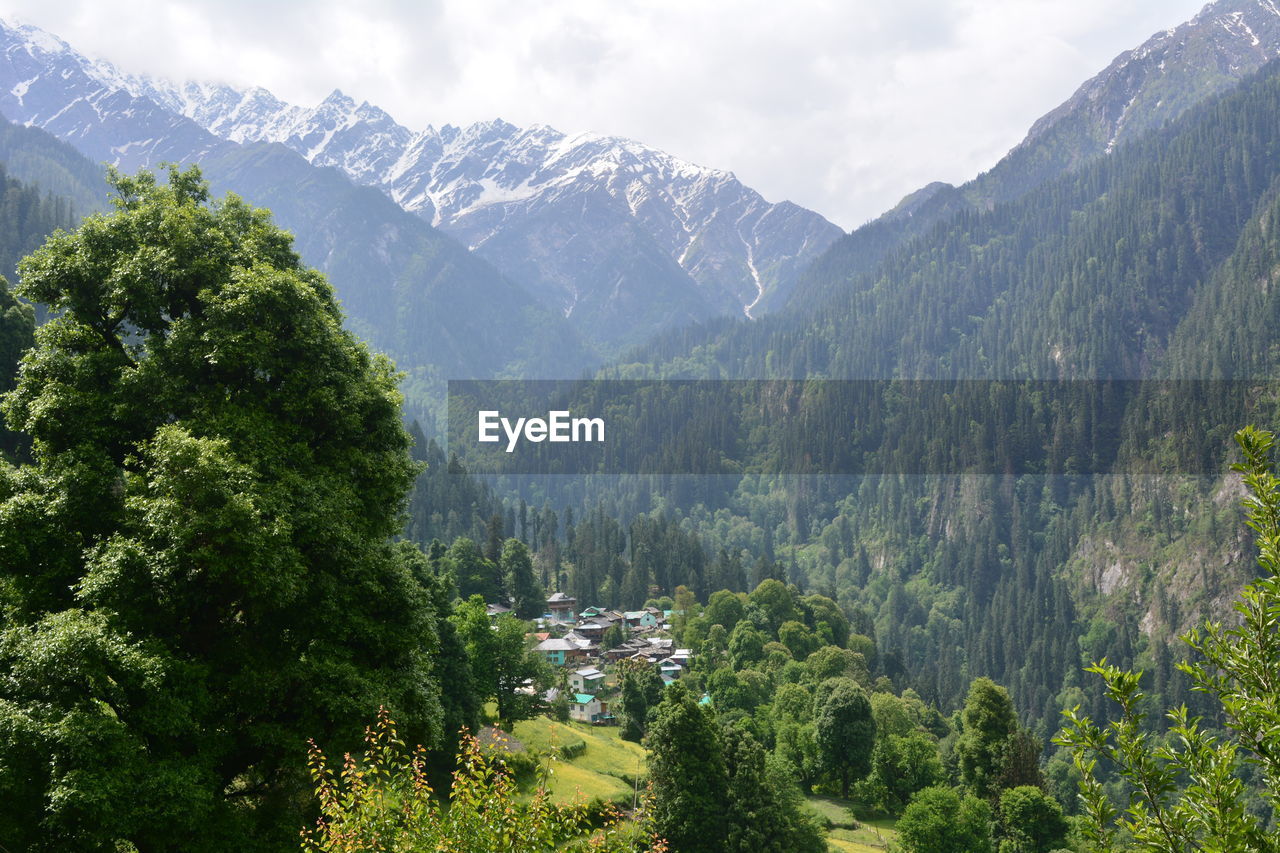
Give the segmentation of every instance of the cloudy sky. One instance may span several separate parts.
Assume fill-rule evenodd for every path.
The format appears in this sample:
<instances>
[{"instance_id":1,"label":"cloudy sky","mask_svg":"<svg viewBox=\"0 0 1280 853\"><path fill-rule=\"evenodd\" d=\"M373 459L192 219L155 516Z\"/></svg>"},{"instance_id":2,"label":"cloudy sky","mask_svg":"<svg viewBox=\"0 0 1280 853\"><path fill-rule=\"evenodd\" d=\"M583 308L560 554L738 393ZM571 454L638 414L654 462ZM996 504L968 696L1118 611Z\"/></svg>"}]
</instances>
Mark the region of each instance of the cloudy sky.
<instances>
[{"instance_id":1,"label":"cloudy sky","mask_svg":"<svg viewBox=\"0 0 1280 853\"><path fill-rule=\"evenodd\" d=\"M567 132L588 130L632 137L703 165L730 169L772 201L791 199L850 229L932 179L960 182L993 165L1044 114L1120 52L1194 15L1204 0L515 0L317 0L311 2L152 0L0 0L3 17L47 28L89 55L106 58L128 71L264 86L287 100L312 105L334 88L381 106L410 128L502 118L520 125L544 122Z\"/></svg>"}]
</instances>

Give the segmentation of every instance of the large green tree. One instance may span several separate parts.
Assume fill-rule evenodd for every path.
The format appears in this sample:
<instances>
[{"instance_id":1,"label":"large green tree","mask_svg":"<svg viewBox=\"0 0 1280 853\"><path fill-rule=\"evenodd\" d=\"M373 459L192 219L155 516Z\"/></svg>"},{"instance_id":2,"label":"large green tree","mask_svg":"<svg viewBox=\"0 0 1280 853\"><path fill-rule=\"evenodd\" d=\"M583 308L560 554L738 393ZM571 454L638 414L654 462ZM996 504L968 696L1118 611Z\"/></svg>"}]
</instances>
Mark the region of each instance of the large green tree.
<instances>
[{"instance_id":1,"label":"large green tree","mask_svg":"<svg viewBox=\"0 0 1280 853\"><path fill-rule=\"evenodd\" d=\"M984 677L973 680L961 717L963 729L956 745L962 779L979 797L992 798L999 794L1000 781L1005 769L1011 740L1018 730L1017 715L1008 692L1005 688Z\"/></svg>"},{"instance_id":2,"label":"large green tree","mask_svg":"<svg viewBox=\"0 0 1280 853\"><path fill-rule=\"evenodd\" d=\"M653 813L656 832L669 843L671 849L687 853L723 853L727 830L728 779L718 731L709 711L700 707L683 685L677 682L666 689L666 694L654 713L648 733L649 775L654 795Z\"/></svg>"},{"instance_id":3,"label":"large green tree","mask_svg":"<svg viewBox=\"0 0 1280 853\"><path fill-rule=\"evenodd\" d=\"M4 406L9 425L31 436L33 464L0 472L0 832L8 849L95 851L131 844L141 851L279 849L297 836L308 788L303 747L308 736L342 750L358 742L364 723L380 703L394 710L407 737L430 746L440 738L440 704L431 662L437 639L426 594L391 543L413 473L392 366L346 332L332 290L321 275L302 266L287 234L235 196L214 202L197 169L171 169L167 181L114 174L115 210L55 236L22 263L19 294L52 310Z\"/></svg>"},{"instance_id":4,"label":"large green tree","mask_svg":"<svg viewBox=\"0 0 1280 853\"><path fill-rule=\"evenodd\" d=\"M645 661L624 660L619 664L622 670L621 691L622 720L620 735L623 739L638 742L645 736L649 711L660 703L665 686L662 679L655 667Z\"/></svg>"},{"instance_id":5,"label":"large green tree","mask_svg":"<svg viewBox=\"0 0 1280 853\"><path fill-rule=\"evenodd\" d=\"M1069 826L1057 801L1036 786L1018 786L1006 790L1002 793L999 804L999 817L1003 838L1000 849L1002 853L1047 853L1065 847Z\"/></svg>"},{"instance_id":6,"label":"large green tree","mask_svg":"<svg viewBox=\"0 0 1280 853\"><path fill-rule=\"evenodd\" d=\"M894 815L900 814L915 793L921 789L941 783L945 777L936 742L925 732L913 731L903 735L878 733L871 760L871 773L858 789L859 797Z\"/></svg>"},{"instance_id":7,"label":"large green tree","mask_svg":"<svg viewBox=\"0 0 1280 853\"><path fill-rule=\"evenodd\" d=\"M458 603L451 619L466 649L475 686L482 698L495 700L499 720L506 724L533 717L543 705L542 694L552 684L553 676L550 667L538 652L533 650L527 637L528 624L505 612L494 621L489 618L484 598L474 594L469 600Z\"/></svg>"},{"instance_id":8,"label":"large green tree","mask_svg":"<svg viewBox=\"0 0 1280 853\"><path fill-rule=\"evenodd\" d=\"M532 557L527 546L520 539L507 539L502 548L499 569L515 615L521 619L533 619L542 615L546 608L546 600L542 589L535 578Z\"/></svg>"},{"instance_id":9,"label":"large green tree","mask_svg":"<svg viewBox=\"0 0 1280 853\"><path fill-rule=\"evenodd\" d=\"M827 846L821 830L806 808L796 782L779 759L769 759L764 749L748 730L731 724L722 728L721 733L728 783L728 830L724 849L725 853L825 853Z\"/></svg>"},{"instance_id":10,"label":"large green tree","mask_svg":"<svg viewBox=\"0 0 1280 853\"><path fill-rule=\"evenodd\" d=\"M991 809L986 802L972 795L962 796L951 788L936 786L923 789L914 796L896 825L902 848L908 853L992 853Z\"/></svg>"},{"instance_id":11,"label":"large green tree","mask_svg":"<svg viewBox=\"0 0 1280 853\"><path fill-rule=\"evenodd\" d=\"M866 775L871 766L871 758L876 738L876 730L869 699L865 691L850 678L831 679L830 691L815 709L815 742L821 762L839 780L842 796L848 798L850 780Z\"/></svg>"}]
</instances>

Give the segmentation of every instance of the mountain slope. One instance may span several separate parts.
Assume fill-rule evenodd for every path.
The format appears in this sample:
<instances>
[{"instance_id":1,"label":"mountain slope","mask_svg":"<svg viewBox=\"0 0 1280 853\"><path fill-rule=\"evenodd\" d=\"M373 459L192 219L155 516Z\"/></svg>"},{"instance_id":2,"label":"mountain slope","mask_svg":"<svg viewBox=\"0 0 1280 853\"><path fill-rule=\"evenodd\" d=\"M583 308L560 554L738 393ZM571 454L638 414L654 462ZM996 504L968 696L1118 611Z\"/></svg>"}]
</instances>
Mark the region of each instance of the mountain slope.
<instances>
[{"instance_id":1,"label":"mountain slope","mask_svg":"<svg viewBox=\"0 0 1280 853\"><path fill-rule=\"evenodd\" d=\"M1280 54L1280 5L1272 0L1216 0L1186 23L1156 34L1137 48L1121 54L1104 70L1083 84L1067 101L1035 122L1025 139L1000 164L976 180L967 192L979 205L1016 198L1031 187L1141 136L1178 116L1191 107L1230 88Z\"/></svg>"},{"instance_id":2,"label":"mountain slope","mask_svg":"<svg viewBox=\"0 0 1280 853\"><path fill-rule=\"evenodd\" d=\"M336 169L317 168L284 146L264 143L244 146L218 138L195 123L131 91L132 85L103 63L93 63L39 29L0 26L0 110L6 117L48 131L89 157L131 170L165 162L200 163L216 192L235 191L251 202L272 208L280 224L294 232L303 260L330 275L353 327L376 347L387 351L412 378L411 387L417 399L447 378L496 376L540 370L539 375L575 375L593 358L570 327L483 260L376 191L357 186Z\"/></svg>"},{"instance_id":3,"label":"mountain slope","mask_svg":"<svg viewBox=\"0 0 1280 853\"><path fill-rule=\"evenodd\" d=\"M1102 657L1148 669L1148 687L1172 705L1196 700L1179 681L1168 639L1204 616L1222 617L1231 593L1254 569L1239 521L1239 482L1229 476L1177 476L1184 471L1225 472L1232 458L1231 433L1245 423L1275 424L1275 398L1268 386L1072 383L1122 404L1104 420L1095 406L1058 409L1066 419L1038 435L1013 416L1005 423L963 418L963 383L955 382L957 406L939 411L905 408L895 388L884 393L881 424L891 449L952 473L959 458L999 459L1031 442L1034 452L1084 462L1047 470L1088 471L1089 450L1117 441L1121 473L1099 477L1008 474L1004 476L819 478L796 485L747 477L701 505L685 502L689 518L714 517L734 538L800 552L793 575L803 587L836 590L849 612L871 614L881 651L893 655L920 694L954 707L970 677L985 674L1012 688L1020 710L1052 734L1060 709L1079 703L1095 718L1107 713L1107 699L1095 681L1079 679L1080 668ZM1077 380L1132 378L1220 379L1273 377L1280 363L1280 64L1272 64L1161 126L1039 184L1017 199L979 209L952 188L935 187L877 226L910 222L931 205L952 206L896 242L865 228L855 239L883 239L881 259L852 270L809 311L771 315L754 324L708 325L702 334L670 334L635 354L616 374L709 377L924 377L948 380L1032 377ZM792 445L807 458L824 459L865 439L853 417L799 434ZM736 441L750 440L742 470L771 471L770 435L739 425L731 410L725 417ZM987 452L966 457L962 451L975 443ZM830 254L831 273L843 272Z\"/></svg>"},{"instance_id":4,"label":"mountain slope","mask_svg":"<svg viewBox=\"0 0 1280 853\"><path fill-rule=\"evenodd\" d=\"M335 92L311 110L284 103L262 89L240 91L227 87L132 79L131 88L228 140L281 142L316 164L337 166L356 181L381 188L399 204L455 236L559 310L595 340L606 345L635 343L651 332L693 319L752 311L765 292L786 288L798 272L841 234L840 230L817 214L787 202L771 204L727 172L697 166L630 140L593 134L567 135L543 125L522 129L501 121L412 132L378 108Z\"/></svg>"},{"instance_id":5,"label":"mountain slope","mask_svg":"<svg viewBox=\"0 0 1280 853\"><path fill-rule=\"evenodd\" d=\"M1140 46L1117 56L1105 69L1083 84L1068 100L1036 121L1024 140L991 169L958 188L936 182L908 196L897 208L839 240L797 280L792 290L770 294L770 308L792 305L798 310L811 310L833 291L858 286L857 276L870 270L892 249L966 207L988 210L994 204L1015 200L1052 178L1081 167L1176 118L1190 108L1234 86L1280 54L1280 4L1271 0L1216 0L1187 22L1154 35Z\"/></svg>"}]
</instances>

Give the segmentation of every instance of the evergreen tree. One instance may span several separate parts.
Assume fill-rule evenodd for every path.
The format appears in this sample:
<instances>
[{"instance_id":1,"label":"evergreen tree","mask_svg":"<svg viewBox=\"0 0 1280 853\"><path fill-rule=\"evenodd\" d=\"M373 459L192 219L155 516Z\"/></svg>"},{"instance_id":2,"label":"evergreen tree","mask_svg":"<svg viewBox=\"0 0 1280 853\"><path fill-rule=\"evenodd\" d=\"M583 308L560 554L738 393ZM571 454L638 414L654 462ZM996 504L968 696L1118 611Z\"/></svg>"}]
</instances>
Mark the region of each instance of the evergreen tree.
<instances>
[{"instance_id":1,"label":"evergreen tree","mask_svg":"<svg viewBox=\"0 0 1280 853\"><path fill-rule=\"evenodd\" d=\"M655 667L644 661L624 661L621 688L622 719L620 736L624 739L640 743L647 730L647 723L650 710L658 705L662 698L664 684Z\"/></svg>"},{"instance_id":2,"label":"evergreen tree","mask_svg":"<svg viewBox=\"0 0 1280 853\"><path fill-rule=\"evenodd\" d=\"M544 593L534 576L532 559L527 546L519 540L512 538L504 543L501 556L500 569L512 607L518 619L531 619L541 616L545 610L546 602Z\"/></svg>"},{"instance_id":3,"label":"evergreen tree","mask_svg":"<svg viewBox=\"0 0 1280 853\"><path fill-rule=\"evenodd\" d=\"M649 776L654 794L653 815L656 833L681 853L723 853L728 831L726 805L728 801L728 779L717 728L709 714L700 707L682 684L676 683L667 689L652 718L648 738L649 752Z\"/></svg>"},{"instance_id":4,"label":"evergreen tree","mask_svg":"<svg viewBox=\"0 0 1280 853\"><path fill-rule=\"evenodd\" d=\"M721 730L728 781L728 832L723 850L727 853L825 853L827 846L822 832L808 812L794 780L776 763L769 760L765 751L749 730L729 725Z\"/></svg>"},{"instance_id":5,"label":"evergreen tree","mask_svg":"<svg viewBox=\"0 0 1280 853\"><path fill-rule=\"evenodd\" d=\"M979 797L990 799L999 795L1000 780L1006 766L1009 744L1017 729L1017 716L1007 690L986 678L978 678L973 681L962 714L963 730L955 746L963 782Z\"/></svg>"}]
</instances>

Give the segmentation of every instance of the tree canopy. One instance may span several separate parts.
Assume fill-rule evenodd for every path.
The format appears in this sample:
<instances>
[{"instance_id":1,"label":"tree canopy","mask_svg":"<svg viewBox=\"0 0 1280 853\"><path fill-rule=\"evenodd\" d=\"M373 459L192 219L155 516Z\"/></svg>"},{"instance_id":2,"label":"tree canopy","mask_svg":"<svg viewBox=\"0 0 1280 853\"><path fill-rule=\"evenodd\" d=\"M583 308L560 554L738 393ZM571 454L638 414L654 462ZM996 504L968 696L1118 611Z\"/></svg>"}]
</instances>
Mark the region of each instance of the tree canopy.
<instances>
[{"instance_id":1,"label":"tree canopy","mask_svg":"<svg viewBox=\"0 0 1280 853\"><path fill-rule=\"evenodd\" d=\"M428 597L392 544L413 473L392 365L346 332L332 290L320 273L305 268L270 215L231 196L213 202L198 170L170 168L167 179L111 173L115 209L55 235L21 264L20 296L47 305L54 318L39 328L4 410L10 427L31 437L33 464L0 472L0 711L0 836L16 849L114 850L124 841L142 850L274 849L297 834L308 785L302 746L308 736L341 749L357 742L371 709L385 703L414 741L434 746L441 734L441 709L430 657L437 643Z\"/></svg>"}]
</instances>

